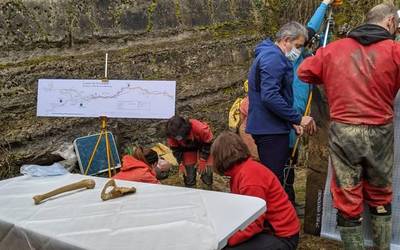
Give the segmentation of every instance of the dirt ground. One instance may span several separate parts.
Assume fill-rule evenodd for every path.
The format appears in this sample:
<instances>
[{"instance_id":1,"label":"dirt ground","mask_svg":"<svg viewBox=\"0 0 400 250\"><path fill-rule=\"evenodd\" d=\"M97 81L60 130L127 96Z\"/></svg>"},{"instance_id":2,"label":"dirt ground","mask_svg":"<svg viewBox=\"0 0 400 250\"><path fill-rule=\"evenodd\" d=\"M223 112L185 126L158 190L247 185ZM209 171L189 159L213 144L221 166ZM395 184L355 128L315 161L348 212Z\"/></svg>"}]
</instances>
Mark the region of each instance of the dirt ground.
<instances>
[{"instance_id":1,"label":"dirt ground","mask_svg":"<svg viewBox=\"0 0 400 250\"><path fill-rule=\"evenodd\" d=\"M341 245L339 242L328 240L302 233L301 234L300 243L298 249L301 250L311 250L318 249L323 250L327 249L332 250L337 250L341 249ZM296 199L297 203L304 205L305 201L305 192L306 168L300 168L296 170L296 175L295 188L297 197ZM218 175L214 175L214 183L213 187L214 191L229 192L229 179ZM183 186L182 178L175 169L174 169L169 178L161 182L164 184L176 186ZM197 188L203 188L201 181L198 178L197 184Z\"/></svg>"}]
</instances>

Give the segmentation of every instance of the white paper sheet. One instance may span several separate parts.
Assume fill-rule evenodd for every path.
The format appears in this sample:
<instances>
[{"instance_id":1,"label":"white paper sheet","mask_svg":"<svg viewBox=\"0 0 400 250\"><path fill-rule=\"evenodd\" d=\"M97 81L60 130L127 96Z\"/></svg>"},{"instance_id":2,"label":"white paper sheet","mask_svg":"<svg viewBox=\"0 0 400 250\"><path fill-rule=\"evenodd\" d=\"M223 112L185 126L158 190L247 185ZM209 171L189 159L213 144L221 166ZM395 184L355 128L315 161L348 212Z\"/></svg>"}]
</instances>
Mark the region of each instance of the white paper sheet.
<instances>
[{"instance_id":1,"label":"white paper sheet","mask_svg":"<svg viewBox=\"0 0 400 250\"><path fill-rule=\"evenodd\" d=\"M100 80L60 79L40 79L38 83L37 116L64 117L96 117L105 116L111 118L131 118L154 119L168 119L175 114L175 105L176 85L176 81L111 80L104 82Z\"/></svg>"}]
</instances>

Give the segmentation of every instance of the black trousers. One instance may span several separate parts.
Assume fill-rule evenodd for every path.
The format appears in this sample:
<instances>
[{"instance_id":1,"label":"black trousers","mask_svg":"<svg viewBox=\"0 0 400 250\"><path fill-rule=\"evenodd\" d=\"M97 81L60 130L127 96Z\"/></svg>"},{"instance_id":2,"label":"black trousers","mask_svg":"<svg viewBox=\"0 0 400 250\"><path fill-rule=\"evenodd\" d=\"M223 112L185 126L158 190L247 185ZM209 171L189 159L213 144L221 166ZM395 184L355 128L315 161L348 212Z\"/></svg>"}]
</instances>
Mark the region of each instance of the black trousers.
<instances>
[{"instance_id":1,"label":"black trousers","mask_svg":"<svg viewBox=\"0 0 400 250\"><path fill-rule=\"evenodd\" d=\"M293 236L288 238L283 238L274 236L263 232L256 235L250 239L236 246L232 247L225 247L224 250L296 250L299 240L299 233Z\"/></svg>"},{"instance_id":2,"label":"black trousers","mask_svg":"<svg viewBox=\"0 0 400 250\"><path fill-rule=\"evenodd\" d=\"M256 143L259 155L260 161L266 166L278 177L279 180L283 185L284 181L284 172L285 166L289 157L289 134L278 134L276 135L252 135L252 136Z\"/></svg>"},{"instance_id":3,"label":"black trousers","mask_svg":"<svg viewBox=\"0 0 400 250\"><path fill-rule=\"evenodd\" d=\"M295 167L297 163L298 159L298 149L297 149L292 162L292 166L290 166L290 158L292 156L290 155L286 165L285 172L285 190L288 195L290 201L292 202L293 206L295 206L295 199L296 199L294 187L295 175ZM293 150L293 148L290 148L289 150L290 154L292 154Z\"/></svg>"}]
</instances>

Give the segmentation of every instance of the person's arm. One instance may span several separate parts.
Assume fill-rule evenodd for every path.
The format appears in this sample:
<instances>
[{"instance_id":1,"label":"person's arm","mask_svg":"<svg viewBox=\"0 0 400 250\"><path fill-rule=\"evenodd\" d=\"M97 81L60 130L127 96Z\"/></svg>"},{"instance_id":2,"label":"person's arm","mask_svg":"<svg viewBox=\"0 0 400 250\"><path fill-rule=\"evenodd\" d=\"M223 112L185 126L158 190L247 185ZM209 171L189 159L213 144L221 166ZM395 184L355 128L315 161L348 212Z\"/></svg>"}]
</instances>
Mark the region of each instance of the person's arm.
<instances>
[{"instance_id":1,"label":"person's arm","mask_svg":"<svg viewBox=\"0 0 400 250\"><path fill-rule=\"evenodd\" d=\"M282 80L286 73L286 66L282 63L277 61L277 55L269 55L261 58L259 66L260 68L260 88L261 100L264 106L281 118L288 121L293 124L299 125L301 121L302 117L295 109L288 104L282 96L280 92L280 84Z\"/></svg>"},{"instance_id":2,"label":"person's arm","mask_svg":"<svg viewBox=\"0 0 400 250\"><path fill-rule=\"evenodd\" d=\"M315 56L313 56L309 57L303 61L301 65L300 65L297 73L300 80L307 83L314 84L322 84L323 70L323 58L324 48L319 48Z\"/></svg>"},{"instance_id":3,"label":"person's arm","mask_svg":"<svg viewBox=\"0 0 400 250\"><path fill-rule=\"evenodd\" d=\"M170 148L172 151L172 152L178 163L179 165L182 162L183 158L183 151L182 149L175 139L169 138L167 140L167 144Z\"/></svg>"},{"instance_id":4,"label":"person's arm","mask_svg":"<svg viewBox=\"0 0 400 250\"><path fill-rule=\"evenodd\" d=\"M255 235L263 231L264 228L265 214L264 212L260 217L243 230L236 232L234 235L229 238L228 243L229 246L234 246L239 244L251 238ZM265 200L265 193L264 191L261 187L257 186L246 186L240 190L240 194L245 195L261 198L261 199Z\"/></svg>"},{"instance_id":5,"label":"person's arm","mask_svg":"<svg viewBox=\"0 0 400 250\"><path fill-rule=\"evenodd\" d=\"M312 17L307 24L307 27L311 28L314 32L318 32L319 31L324 20L325 15L328 8L329 4L333 2L333 0L323 0L321 4L317 9Z\"/></svg>"},{"instance_id":6,"label":"person's arm","mask_svg":"<svg viewBox=\"0 0 400 250\"><path fill-rule=\"evenodd\" d=\"M198 139L201 144L200 150L199 154L201 159L206 160L207 160L210 154L210 149L213 138L213 135L211 130L208 124L198 121L197 120L197 124L192 127L194 135L197 141Z\"/></svg>"}]
</instances>

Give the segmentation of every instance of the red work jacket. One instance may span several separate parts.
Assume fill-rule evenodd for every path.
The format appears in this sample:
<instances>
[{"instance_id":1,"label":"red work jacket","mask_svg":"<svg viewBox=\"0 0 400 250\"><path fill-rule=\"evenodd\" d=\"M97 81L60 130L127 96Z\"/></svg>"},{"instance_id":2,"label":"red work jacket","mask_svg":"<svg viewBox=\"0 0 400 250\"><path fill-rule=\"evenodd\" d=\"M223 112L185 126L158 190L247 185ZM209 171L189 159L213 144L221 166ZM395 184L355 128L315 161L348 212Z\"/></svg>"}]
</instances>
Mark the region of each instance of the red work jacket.
<instances>
[{"instance_id":1,"label":"red work jacket","mask_svg":"<svg viewBox=\"0 0 400 250\"><path fill-rule=\"evenodd\" d=\"M174 149L183 150L183 158L182 160L184 165L193 165L197 163L199 157L198 152L204 144L211 144L213 137L213 135L208 125L205 123L195 119L190 119L189 121L191 125L191 129L189 134L185 140L179 141L173 138L168 138L167 141L169 147L174 150ZM184 141L190 141L188 143ZM203 160L208 160L207 158Z\"/></svg>"},{"instance_id":2,"label":"red work jacket","mask_svg":"<svg viewBox=\"0 0 400 250\"><path fill-rule=\"evenodd\" d=\"M267 207L267 211L245 229L236 233L228 241L228 245L233 246L239 244L249 239L255 235L262 232L266 229L278 237L290 237L299 233L300 227L300 223L295 210L281 184L275 175L266 167L260 163L249 158L248 160L234 167L224 174L231 177L230 184L230 188L232 193L257 197L266 201Z\"/></svg>"},{"instance_id":3,"label":"red work jacket","mask_svg":"<svg viewBox=\"0 0 400 250\"><path fill-rule=\"evenodd\" d=\"M121 171L112 178L114 179L118 179L122 180L142 182L149 183L159 184L160 182L157 180L155 170L154 172L152 168L142 161L138 160L132 156L128 155L125 155L122 160L122 164Z\"/></svg>"},{"instance_id":4,"label":"red work jacket","mask_svg":"<svg viewBox=\"0 0 400 250\"><path fill-rule=\"evenodd\" d=\"M400 85L400 43L394 41L389 39L368 45L363 45L353 38L346 38L329 44L326 48L319 49L315 56L307 58L300 66L298 71L298 75L301 80L308 83L323 84L326 94L330 110L331 119L338 122L357 125L384 125L392 122L393 118L394 100Z\"/></svg>"}]
</instances>

